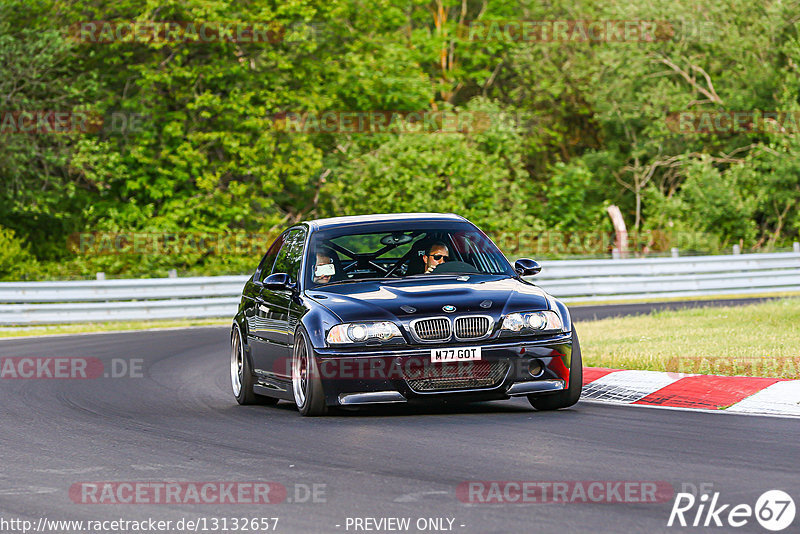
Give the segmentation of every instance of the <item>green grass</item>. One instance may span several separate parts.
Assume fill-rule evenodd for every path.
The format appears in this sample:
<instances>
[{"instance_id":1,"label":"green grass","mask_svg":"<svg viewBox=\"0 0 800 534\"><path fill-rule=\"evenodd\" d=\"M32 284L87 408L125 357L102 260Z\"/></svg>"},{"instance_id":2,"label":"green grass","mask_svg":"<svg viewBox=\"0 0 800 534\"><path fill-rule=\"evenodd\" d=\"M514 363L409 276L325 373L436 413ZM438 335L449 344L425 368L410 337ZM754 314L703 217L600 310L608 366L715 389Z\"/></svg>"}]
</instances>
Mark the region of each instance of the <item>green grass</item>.
<instances>
[{"instance_id":1,"label":"green grass","mask_svg":"<svg viewBox=\"0 0 800 534\"><path fill-rule=\"evenodd\" d=\"M230 325L231 321L227 319L187 319L183 320L163 320L149 321L113 322L59 325L20 327L8 327L0 328L0 338L6 338L47 335L55 335L100 332L110 332L140 330L189 327L194 326Z\"/></svg>"},{"instance_id":2,"label":"green grass","mask_svg":"<svg viewBox=\"0 0 800 534\"><path fill-rule=\"evenodd\" d=\"M670 297L659 298L656 300L652 297L645 298L613 299L590 301L592 300L576 300L566 302L571 307L622 304L637 303L662 302L677 302L698 301L715 300L738 299L745 298L749 299L764 298L778 298L795 297L800 296L800 292L790 292L782 291L780 292L772 292L741 294L723 294L702 296Z\"/></svg>"},{"instance_id":3,"label":"green grass","mask_svg":"<svg viewBox=\"0 0 800 534\"><path fill-rule=\"evenodd\" d=\"M800 378L800 299L789 298L744 306L710 307L655 312L649 315L606 319L580 323L578 327L581 343L584 365L590 366L705 374Z\"/></svg>"}]
</instances>

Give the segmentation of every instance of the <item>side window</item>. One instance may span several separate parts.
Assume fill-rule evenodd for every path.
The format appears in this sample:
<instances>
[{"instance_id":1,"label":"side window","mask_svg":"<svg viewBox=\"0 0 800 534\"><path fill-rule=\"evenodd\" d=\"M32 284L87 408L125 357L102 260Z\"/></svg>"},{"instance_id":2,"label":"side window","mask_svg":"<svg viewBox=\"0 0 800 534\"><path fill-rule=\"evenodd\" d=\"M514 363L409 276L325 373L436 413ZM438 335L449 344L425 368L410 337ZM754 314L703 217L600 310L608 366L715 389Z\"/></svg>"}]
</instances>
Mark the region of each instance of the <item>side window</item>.
<instances>
[{"instance_id":1,"label":"side window","mask_svg":"<svg viewBox=\"0 0 800 534\"><path fill-rule=\"evenodd\" d=\"M275 264L272 270L273 273L288 273L293 281L297 281L303 253L303 247L306 235L305 229L296 229L287 233L283 246L278 254Z\"/></svg>"},{"instance_id":2,"label":"side window","mask_svg":"<svg viewBox=\"0 0 800 534\"><path fill-rule=\"evenodd\" d=\"M277 238L270 247L259 265L259 280L262 281L272 272L272 268L278 255L279 251L283 245L286 234L283 234Z\"/></svg>"}]
</instances>

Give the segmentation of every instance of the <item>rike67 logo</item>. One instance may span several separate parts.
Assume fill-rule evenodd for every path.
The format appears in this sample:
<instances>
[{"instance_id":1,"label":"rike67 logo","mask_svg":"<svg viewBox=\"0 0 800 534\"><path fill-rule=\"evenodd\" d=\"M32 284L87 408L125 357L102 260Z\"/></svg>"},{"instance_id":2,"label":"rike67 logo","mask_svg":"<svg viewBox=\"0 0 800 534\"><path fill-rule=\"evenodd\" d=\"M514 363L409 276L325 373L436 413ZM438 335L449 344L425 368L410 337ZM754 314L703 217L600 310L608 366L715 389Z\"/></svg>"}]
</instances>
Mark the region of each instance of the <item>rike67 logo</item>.
<instances>
[{"instance_id":1,"label":"rike67 logo","mask_svg":"<svg viewBox=\"0 0 800 534\"><path fill-rule=\"evenodd\" d=\"M692 493L677 493L668 521L667 526L696 527L721 527L726 526L737 528L747 525L753 517L764 528L771 531L780 531L785 529L793 522L796 512L795 504L791 496L782 490L770 490L763 493L756 501L754 507L747 504L732 505L719 503L720 492L714 492L711 496L704 494L697 498Z\"/></svg>"}]
</instances>

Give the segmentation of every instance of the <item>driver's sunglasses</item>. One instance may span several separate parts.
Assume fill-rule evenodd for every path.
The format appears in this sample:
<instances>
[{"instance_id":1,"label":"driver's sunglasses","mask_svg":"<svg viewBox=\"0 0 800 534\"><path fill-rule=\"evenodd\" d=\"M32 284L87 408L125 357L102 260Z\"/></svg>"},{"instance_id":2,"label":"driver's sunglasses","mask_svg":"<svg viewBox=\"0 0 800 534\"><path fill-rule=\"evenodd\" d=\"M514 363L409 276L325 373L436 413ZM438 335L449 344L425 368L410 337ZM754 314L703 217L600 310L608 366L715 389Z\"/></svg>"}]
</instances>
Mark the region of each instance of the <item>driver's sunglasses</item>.
<instances>
[{"instance_id":1,"label":"driver's sunglasses","mask_svg":"<svg viewBox=\"0 0 800 534\"><path fill-rule=\"evenodd\" d=\"M432 256L435 261L439 261L443 259L447 260L449 257L448 255L436 254L434 255L432 255Z\"/></svg>"}]
</instances>

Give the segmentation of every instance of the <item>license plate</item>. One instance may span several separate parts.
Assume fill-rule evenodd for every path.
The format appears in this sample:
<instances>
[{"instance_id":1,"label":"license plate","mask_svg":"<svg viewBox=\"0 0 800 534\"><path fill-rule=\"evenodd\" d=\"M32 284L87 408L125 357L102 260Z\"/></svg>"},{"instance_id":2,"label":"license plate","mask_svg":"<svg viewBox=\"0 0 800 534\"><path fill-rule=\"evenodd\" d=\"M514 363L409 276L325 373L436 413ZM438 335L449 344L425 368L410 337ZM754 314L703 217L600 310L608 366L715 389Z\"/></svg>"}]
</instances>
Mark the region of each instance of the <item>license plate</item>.
<instances>
[{"instance_id":1,"label":"license plate","mask_svg":"<svg viewBox=\"0 0 800 534\"><path fill-rule=\"evenodd\" d=\"M481 360L481 347L459 347L457 348L437 348L431 349L431 363L441 362L468 361Z\"/></svg>"}]
</instances>

